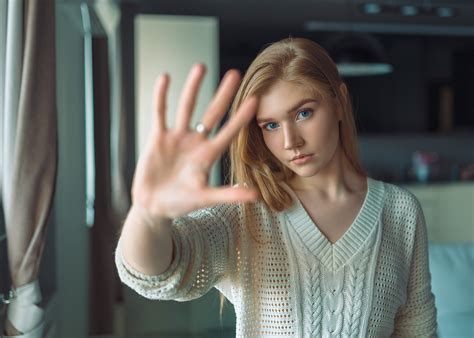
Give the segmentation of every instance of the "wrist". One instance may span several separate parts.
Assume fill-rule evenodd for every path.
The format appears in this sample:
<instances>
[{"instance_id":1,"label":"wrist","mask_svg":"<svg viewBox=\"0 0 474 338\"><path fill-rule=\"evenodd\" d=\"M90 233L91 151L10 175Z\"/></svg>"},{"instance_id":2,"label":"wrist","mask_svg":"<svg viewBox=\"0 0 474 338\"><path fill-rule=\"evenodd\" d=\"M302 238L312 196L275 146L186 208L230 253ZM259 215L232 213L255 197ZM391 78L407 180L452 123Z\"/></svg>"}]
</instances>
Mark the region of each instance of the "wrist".
<instances>
[{"instance_id":1,"label":"wrist","mask_svg":"<svg viewBox=\"0 0 474 338\"><path fill-rule=\"evenodd\" d=\"M129 217L133 218L133 219L142 223L154 231L158 226L162 224L171 223L171 219L165 216L157 215L153 214L146 208L138 202L134 202L129 212Z\"/></svg>"}]
</instances>

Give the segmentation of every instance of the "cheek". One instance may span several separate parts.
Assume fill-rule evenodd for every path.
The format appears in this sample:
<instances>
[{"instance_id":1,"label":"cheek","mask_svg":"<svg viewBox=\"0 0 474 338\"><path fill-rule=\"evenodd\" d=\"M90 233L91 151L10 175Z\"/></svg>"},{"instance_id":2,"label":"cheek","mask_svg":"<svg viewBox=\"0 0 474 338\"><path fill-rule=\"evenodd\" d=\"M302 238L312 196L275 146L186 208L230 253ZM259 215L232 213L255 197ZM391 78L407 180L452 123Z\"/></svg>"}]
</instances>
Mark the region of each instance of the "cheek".
<instances>
[{"instance_id":1,"label":"cheek","mask_svg":"<svg viewBox=\"0 0 474 338\"><path fill-rule=\"evenodd\" d=\"M268 133L262 132L264 142L267 147L274 156L278 158L279 157L277 149L278 150L279 148L278 139L277 135L274 135L270 133ZM278 132L274 132L274 133L275 134Z\"/></svg>"},{"instance_id":2,"label":"cheek","mask_svg":"<svg viewBox=\"0 0 474 338\"><path fill-rule=\"evenodd\" d=\"M333 123L333 121L328 120L322 119L316 120L315 118L314 123L305 125L304 133L306 137L306 141L321 150L325 150L330 148L333 143L338 140L338 125Z\"/></svg>"}]
</instances>

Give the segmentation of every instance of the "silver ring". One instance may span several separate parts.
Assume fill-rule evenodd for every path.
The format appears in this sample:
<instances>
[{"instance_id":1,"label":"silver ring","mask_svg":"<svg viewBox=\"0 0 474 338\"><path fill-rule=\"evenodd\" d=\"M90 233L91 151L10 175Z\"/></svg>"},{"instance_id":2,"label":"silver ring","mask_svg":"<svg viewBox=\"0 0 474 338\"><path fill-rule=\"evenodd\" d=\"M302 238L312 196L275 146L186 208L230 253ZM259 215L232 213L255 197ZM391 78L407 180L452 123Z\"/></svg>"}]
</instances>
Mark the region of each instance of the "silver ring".
<instances>
[{"instance_id":1,"label":"silver ring","mask_svg":"<svg viewBox=\"0 0 474 338\"><path fill-rule=\"evenodd\" d=\"M207 128L203 123L200 122L196 125L195 130L196 132L202 134L206 135L207 136L210 132Z\"/></svg>"}]
</instances>

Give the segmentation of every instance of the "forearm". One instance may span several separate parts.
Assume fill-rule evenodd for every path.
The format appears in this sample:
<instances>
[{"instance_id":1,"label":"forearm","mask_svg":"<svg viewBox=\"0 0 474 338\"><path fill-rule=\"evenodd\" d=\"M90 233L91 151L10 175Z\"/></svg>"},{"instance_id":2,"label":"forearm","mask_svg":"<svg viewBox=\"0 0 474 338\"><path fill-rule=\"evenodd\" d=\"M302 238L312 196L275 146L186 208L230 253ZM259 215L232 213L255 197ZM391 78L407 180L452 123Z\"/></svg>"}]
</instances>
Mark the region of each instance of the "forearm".
<instances>
[{"instance_id":1,"label":"forearm","mask_svg":"<svg viewBox=\"0 0 474 338\"><path fill-rule=\"evenodd\" d=\"M138 271L147 275L158 275L166 271L170 264L172 259L173 248L171 226L171 220L164 218L151 218L140 206L134 205L131 209L125 221L121 236L122 252L124 260L132 267Z\"/></svg>"}]
</instances>

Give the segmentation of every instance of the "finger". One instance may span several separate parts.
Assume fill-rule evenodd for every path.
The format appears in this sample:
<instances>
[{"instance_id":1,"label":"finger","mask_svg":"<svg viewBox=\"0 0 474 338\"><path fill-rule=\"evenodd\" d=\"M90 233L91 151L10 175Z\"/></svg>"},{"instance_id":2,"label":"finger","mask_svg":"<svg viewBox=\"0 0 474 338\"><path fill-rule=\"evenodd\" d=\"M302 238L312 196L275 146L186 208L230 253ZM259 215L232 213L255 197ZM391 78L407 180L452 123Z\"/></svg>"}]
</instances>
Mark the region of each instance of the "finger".
<instances>
[{"instance_id":1,"label":"finger","mask_svg":"<svg viewBox=\"0 0 474 338\"><path fill-rule=\"evenodd\" d=\"M166 115L167 105L166 98L169 85L169 78L168 74L164 74L159 76L155 82L153 94L153 105L152 103L153 111L153 122L152 126L159 132L166 130Z\"/></svg>"},{"instance_id":2,"label":"finger","mask_svg":"<svg viewBox=\"0 0 474 338\"><path fill-rule=\"evenodd\" d=\"M227 72L222 80L216 93L208 108L206 113L201 121L208 129L208 130L212 130L217 123L221 120L226 113L232 101L234 95L238 88L240 80L240 75L239 71L234 69Z\"/></svg>"},{"instance_id":3,"label":"finger","mask_svg":"<svg viewBox=\"0 0 474 338\"><path fill-rule=\"evenodd\" d=\"M198 92L200 86L205 73L205 66L201 64L195 64L189 74L182 92L179 103L177 112L176 123L176 129L182 131L187 130L195 104Z\"/></svg>"},{"instance_id":4,"label":"finger","mask_svg":"<svg viewBox=\"0 0 474 338\"><path fill-rule=\"evenodd\" d=\"M251 202L256 200L259 198L259 194L256 189L235 187L228 187L208 188L202 197L203 207L217 204L222 203L228 204L240 202Z\"/></svg>"},{"instance_id":5,"label":"finger","mask_svg":"<svg viewBox=\"0 0 474 338\"><path fill-rule=\"evenodd\" d=\"M215 138L210 141L213 149L217 152L216 156L223 153L237 133L245 126L251 121L254 116L257 109L258 101L257 97L252 97L246 100L245 100L236 113L226 124L220 131Z\"/></svg>"}]
</instances>

